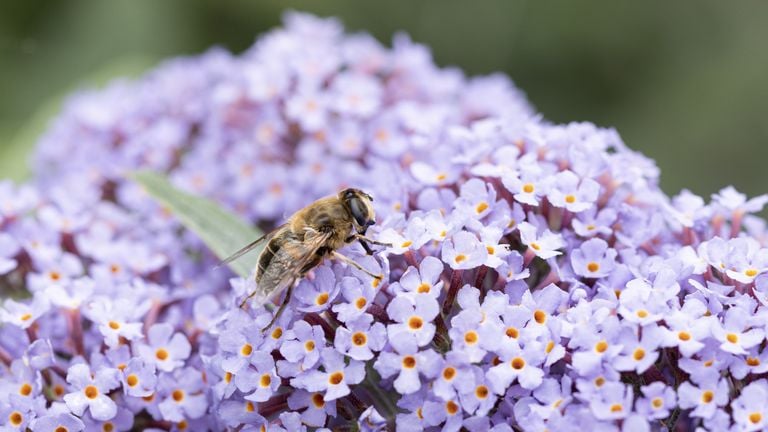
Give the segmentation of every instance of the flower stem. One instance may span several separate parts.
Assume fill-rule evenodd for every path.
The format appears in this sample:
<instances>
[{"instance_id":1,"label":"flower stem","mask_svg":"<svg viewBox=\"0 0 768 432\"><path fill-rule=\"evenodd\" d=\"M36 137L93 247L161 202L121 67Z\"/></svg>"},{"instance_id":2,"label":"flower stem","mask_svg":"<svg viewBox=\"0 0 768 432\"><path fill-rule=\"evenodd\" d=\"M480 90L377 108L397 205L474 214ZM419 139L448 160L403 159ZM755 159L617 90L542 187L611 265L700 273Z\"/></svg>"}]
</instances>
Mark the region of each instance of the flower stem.
<instances>
[{"instance_id":1,"label":"flower stem","mask_svg":"<svg viewBox=\"0 0 768 432\"><path fill-rule=\"evenodd\" d=\"M443 304L442 313L446 317L450 312L462 282L462 274L463 270L459 269L454 269L451 276L450 286Z\"/></svg>"}]
</instances>

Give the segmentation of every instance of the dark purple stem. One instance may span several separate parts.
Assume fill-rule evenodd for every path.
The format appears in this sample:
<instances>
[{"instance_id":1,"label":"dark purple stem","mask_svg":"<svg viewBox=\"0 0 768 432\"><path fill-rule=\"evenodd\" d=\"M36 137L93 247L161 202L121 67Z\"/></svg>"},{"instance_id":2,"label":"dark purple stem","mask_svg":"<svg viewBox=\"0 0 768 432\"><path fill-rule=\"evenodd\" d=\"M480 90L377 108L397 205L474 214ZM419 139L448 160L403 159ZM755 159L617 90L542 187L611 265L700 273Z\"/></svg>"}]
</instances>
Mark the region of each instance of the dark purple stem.
<instances>
[{"instance_id":1,"label":"dark purple stem","mask_svg":"<svg viewBox=\"0 0 768 432\"><path fill-rule=\"evenodd\" d=\"M447 316L451 310L459 289L462 283L462 274L463 270L459 269L454 269L451 276L450 286L443 304L442 312L443 316Z\"/></svg>"}]
</instances>

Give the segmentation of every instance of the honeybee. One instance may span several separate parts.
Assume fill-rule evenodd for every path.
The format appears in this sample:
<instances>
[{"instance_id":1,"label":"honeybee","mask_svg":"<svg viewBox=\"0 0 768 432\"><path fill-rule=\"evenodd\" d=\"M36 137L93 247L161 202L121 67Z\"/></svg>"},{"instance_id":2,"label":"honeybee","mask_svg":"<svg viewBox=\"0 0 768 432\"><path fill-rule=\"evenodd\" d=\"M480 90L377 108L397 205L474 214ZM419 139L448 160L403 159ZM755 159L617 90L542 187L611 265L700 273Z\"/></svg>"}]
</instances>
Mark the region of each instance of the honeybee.
<instances>
[{"instance_id":1,"label":"honeybee","mask_svg":"<svg viewBox=\"0 0 768 432\"><path fill-rule=\"evenodd\" d=\"M347 188L334 195L319 199L291 215L285 223L274 230L255 240L222 261L222 265L237 259L252 250L262 242L269 240L259 255L255 276L256 289L241 302L240 307L244 307L248 300L255 297L257 306L261 306L283 291L287 290L284 298L269 324L264 329L268 329L278 318L289 302L294 285L308 272L320 264L327 258L337 259L350 265L377 279L381 279L382 275L375 275L353 260L336 251L354 241L358 241L369 255L373 253L368 243L384 246L391 246L365 237L366 230L375 223L375 215L372 205L373 197L359 189Z\"/></svg>"}]
</instances>

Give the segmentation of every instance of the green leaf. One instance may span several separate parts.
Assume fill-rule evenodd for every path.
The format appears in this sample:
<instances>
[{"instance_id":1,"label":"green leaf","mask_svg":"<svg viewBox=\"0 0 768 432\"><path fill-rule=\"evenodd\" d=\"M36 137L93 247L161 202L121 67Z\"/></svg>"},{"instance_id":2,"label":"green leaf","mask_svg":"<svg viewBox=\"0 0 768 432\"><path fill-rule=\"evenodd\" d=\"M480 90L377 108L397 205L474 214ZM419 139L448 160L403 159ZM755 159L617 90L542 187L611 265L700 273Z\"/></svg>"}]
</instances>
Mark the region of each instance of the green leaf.
<instances>
[{"instance_id":1,"label":"green leaf","mask_svg":"<svg viewBox=\"0 0 768 432\"><path fill-rule=\"evenodd\" d=\"M239 249L262 235L260 231L252 227L236 216L223 209L214 202L210 200L184 192L176 188L163 176L157 173L146 171L140 171L129 176L143 186L147 193L169 209L186 228L198 235L217 257L223 260ZM227 264L235 273L242 277L247 278L255 267L260 250L264 244L238 259Z\"/></svg>"}]
</instances>

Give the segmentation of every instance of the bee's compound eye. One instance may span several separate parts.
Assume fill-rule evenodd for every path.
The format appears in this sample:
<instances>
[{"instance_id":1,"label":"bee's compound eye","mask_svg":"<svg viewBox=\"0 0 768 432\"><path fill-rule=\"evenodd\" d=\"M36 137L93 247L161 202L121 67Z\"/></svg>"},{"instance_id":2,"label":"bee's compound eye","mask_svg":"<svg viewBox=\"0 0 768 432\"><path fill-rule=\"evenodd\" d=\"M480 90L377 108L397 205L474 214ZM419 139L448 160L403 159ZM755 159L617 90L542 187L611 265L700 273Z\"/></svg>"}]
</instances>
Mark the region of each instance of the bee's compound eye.
<instances>
[{"instance_id":1,"label":"bee's compound eye","mask_svg":"<svg viewBox=\"0 0 768 432\"><path fill-rule=\"evenodd\" d=\"M349 202L350 209L353 216L357 224L364 227L368 226L370 221L368 213L368 207L357 197L353 197Z\"/></svg>"}]
</instances>

